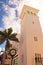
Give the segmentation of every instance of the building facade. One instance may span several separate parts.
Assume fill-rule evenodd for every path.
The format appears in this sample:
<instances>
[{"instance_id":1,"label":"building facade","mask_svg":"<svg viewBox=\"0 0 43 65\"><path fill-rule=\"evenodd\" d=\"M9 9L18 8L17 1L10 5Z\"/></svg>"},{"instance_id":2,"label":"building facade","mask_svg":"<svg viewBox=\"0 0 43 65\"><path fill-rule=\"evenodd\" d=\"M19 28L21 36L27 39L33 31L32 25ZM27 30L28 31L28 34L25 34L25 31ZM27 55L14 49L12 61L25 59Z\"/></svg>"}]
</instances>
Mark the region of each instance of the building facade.
<instances>
[{"instance_id":1,"label":"building facade","mask_svg":"<svg viewBox=\"0 0 43 65\"><path fill-rule=\"evenodd\" d=\"M43 41L42 32L39 20L39 16L37 16L37 15L39 11L39 10L36 9L29 6L24 5L23 9L20 16L21 20L21 52L20 50L21 54L21 64L19 65L36 65L35 60L35 54L38 54L42 56L43 58Z\"/></svg>"}]
</instances>

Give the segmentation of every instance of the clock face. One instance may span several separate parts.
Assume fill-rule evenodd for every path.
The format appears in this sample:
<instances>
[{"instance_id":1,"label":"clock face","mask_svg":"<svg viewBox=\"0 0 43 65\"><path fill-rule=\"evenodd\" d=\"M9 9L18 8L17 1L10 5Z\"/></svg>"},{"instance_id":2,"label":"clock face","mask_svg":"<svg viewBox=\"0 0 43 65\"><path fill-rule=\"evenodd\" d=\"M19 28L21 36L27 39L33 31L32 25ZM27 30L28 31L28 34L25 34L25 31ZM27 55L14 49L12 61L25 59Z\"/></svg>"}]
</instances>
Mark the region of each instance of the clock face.
<instances>
[{"instance_id":1,"label":"clock face","mask_svg":"<svg viewBox=\"0 0 43 65\"><path fill-rule=\"evenodd\" d=\"M10 52L11 55L14 56L16 55L16 50L15 49L11 49Z\"/></svg>"},{"instance_id":2,"label":"clock face","mask_svg":"<svg viewBox=\"0 0 43 65\"><path fill-rule=\"evenodd\" d=\"M11 55L15 55L15 50L11 50Z\"/></svg>"}]
</instances>

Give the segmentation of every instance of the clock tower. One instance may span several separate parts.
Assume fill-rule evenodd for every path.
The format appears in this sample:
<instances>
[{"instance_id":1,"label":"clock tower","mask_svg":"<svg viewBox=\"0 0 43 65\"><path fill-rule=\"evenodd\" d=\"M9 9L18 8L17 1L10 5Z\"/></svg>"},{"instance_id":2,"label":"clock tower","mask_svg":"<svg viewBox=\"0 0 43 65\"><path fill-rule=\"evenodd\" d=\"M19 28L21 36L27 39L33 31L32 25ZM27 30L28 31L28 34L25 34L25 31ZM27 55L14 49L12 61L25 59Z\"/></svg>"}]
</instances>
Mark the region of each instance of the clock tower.
<instances>
[{"instance_id":1,"label":"clock tower","mask_svg":"<svg viewBox=\"0 0 43 65\"><path fill-rule=\"evenodd\" d=\"M42 32L39 20L39 16L37 15L39 11L38 9L33 8L29 6L24 5L24 7L23 8L20 16L21 20L21 52L20 50L21 55L20 58L21 56L20 61L21 59L21 64L19 65L36 65L35 62L35 53L38 53L42 55L43 57L43 39L42 35L43 37Z\"/></svg>"}]
</instances>

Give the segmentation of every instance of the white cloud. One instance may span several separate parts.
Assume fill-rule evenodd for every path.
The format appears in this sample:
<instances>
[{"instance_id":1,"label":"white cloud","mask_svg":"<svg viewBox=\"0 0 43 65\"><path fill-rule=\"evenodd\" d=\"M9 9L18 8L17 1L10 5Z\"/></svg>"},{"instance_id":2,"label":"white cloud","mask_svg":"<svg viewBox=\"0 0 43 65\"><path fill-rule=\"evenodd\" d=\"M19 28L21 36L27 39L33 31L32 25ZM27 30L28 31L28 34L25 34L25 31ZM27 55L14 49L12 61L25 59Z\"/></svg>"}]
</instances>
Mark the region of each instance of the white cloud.
<instances>
[{"instance_id":1,"label":"white cloud","mask_svg":"<svg viewBox=\"0 0 43 65\"><path fill-rule=\"evenodd\" d=\"M9 9L8 5L3 4L4 11L8 14L7 15L9 14Z\"/></svg>"},{"instance_id":2,"label":"white cloud","mask_svg":"<svg viewBox=\"0 0 43 65\"><path fill-rule=\"evenodd\" d=\"M41 23L42 30L43 32L43 8L42 10L43 6L43 0L23 0L19 6L18 7L14 8L12 8L7 5L3 5L5 12L9 15L7 16L3 16L3 20L5 25L5 29L6 28L12 27L15 32L20 32L20 21L19 19L16 23L15 17L16 19L15 13L15 9L17 8L20 13L24 4L25 4L38 9L40 10L38 16L39 14L40 25ZM18 4L17 0L9 0L9 4L14 4L12 5L17 4L18 6Z\"/></svg>"},{"instance_id":3,"label":"white cloud","mask_svg":"<svg viewBox=\"0 0 43 65\"><path fill-rule=\"evenodd\" d=\"M3 5L4 9L4 10L8 15L9 16L4 15L2 21L3 19L4 25L4 27L7 28L12 27L14 32L20 33L20 20L18 16L18 20L16 20L15 9L19 9L16 7L17 8L12 8L7 5ZM15 0L13 0L13 1L14 1ZM13 4L14 4L14 3L13 2Z\"/></svg>"},{"instance_id":4,"label":"white cloud","mask_svg":"<svg viewBox=\"0 0 43 65\"><path fill-rule=\"evenodd\" d=\"M20 4L21 0L9 0L9 4L12 5L10 4L18 6Z\"/></svg>"},{"instance_id":5,"label":"white cloud","mask_svg":"<svg viewBox=\"0 0 43 65\"><path fill-rule=\"evenodd\" d=\"M19 33L20 31L20 20L16 21L16 19L15 21L12 15L7 16L9 17L5 16L4 15L3 19L5 26L6 29L10 27L12 27L14 32L15 32Z\"/></svg>"},{"instance_id":6,"label":"white cloud","mask_svg":"<svg viewBox=\"0 0 43 65\"><path fill-rule=\"evenodd\" d=\"M19 18L16 22L15 17L15 9L17 8L19 12L20 15L23 5L25 4L35 8L39 9L40 11L38 15L39 15L39 18L42 30L43 32L43 0L23 0L23 1L18 3L17 0L9 0L9 4L15 4L19 7L13 8L12 8L7 5L3 4L4 10L7 14L7 17L6 15L2 17L4 18L2 19L5 27L6 29L10 27L14 28L13 29L13 33L14 32L20 33L20 20ZM0 48L0 52L2 50L1 46ZM0 30L3 30L1 27ZM6 48L2 49L5 50L5 49ZM20 4L19 6L17 5ZM16 1L16 2L15 3L15 1Z\"/></svg>"}]
</instances>

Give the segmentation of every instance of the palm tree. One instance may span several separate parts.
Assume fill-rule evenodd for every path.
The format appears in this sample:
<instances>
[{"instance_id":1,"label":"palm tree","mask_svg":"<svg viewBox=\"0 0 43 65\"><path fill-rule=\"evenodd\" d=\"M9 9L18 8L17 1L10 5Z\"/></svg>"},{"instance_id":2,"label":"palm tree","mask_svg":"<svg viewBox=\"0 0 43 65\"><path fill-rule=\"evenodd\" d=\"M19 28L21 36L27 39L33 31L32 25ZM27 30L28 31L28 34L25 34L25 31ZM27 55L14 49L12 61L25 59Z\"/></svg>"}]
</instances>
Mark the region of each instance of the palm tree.
<instances>
[{"instance_id":1,"label":"palm tree","mask_svg":"<svg viewBox=\"0 0 43 65\"><path fill-rule=\"evenodd\" d=\"M13 31L12 28L8 28L10 29L5 29L4 31L0 31L0 45L4 43L3 42L7 41L6 42L5 50L9 49L11 45L10 42L10 40L13 41L19 42L18 38L16 37L17 33L14 33L12 34Z\"/></svg>"}]
</instances>

